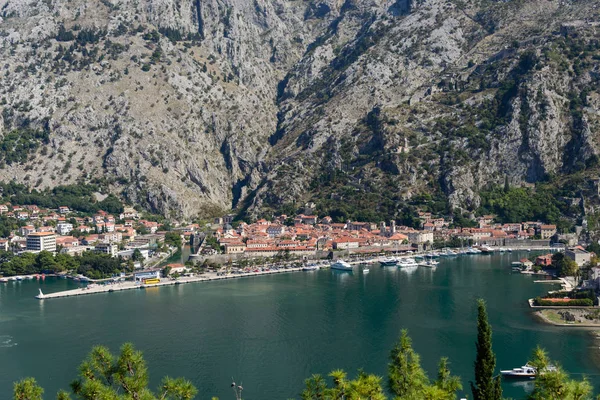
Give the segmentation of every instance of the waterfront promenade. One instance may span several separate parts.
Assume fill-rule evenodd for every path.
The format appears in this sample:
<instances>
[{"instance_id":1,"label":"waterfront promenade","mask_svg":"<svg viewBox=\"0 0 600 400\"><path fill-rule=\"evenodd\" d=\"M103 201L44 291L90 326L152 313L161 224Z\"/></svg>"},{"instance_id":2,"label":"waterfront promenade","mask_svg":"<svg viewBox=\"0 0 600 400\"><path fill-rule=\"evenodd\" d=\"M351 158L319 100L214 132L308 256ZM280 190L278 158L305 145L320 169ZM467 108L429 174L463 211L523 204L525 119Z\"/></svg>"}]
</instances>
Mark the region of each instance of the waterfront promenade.
<instances>
[{"instance_id":1,"label":"waterfront promenade","mask_svg":"<svg viewBox=\"0 0 600 400\"><path fill-rule=\"evenodd\" d=\"M160 282L153 284L144 284L140 282L126 281L102 285L92 284L86 287L70 290L51 293L46 293L40 294L35 297L41 300L66 297L71 297L103 293L109 293L134 289L139 289L199 282L223 280L241 278L255 276L301 271L303 268L287 268L289 269L271 270L267 271L251 272L239 274L233 274L219 275L214 272L210 272L200 275L192 277L183 277L175 279L164 278Z\"/></svg>"}]
</instances>

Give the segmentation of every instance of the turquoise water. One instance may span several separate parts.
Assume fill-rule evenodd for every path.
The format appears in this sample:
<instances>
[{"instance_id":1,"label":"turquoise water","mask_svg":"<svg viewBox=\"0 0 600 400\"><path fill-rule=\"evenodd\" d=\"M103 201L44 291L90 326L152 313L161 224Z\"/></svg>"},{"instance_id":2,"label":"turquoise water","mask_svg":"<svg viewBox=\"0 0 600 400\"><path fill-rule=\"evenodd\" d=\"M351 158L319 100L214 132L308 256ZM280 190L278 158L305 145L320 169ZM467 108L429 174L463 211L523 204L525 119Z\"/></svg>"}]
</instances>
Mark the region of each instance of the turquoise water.
<instances>
[{"instance_id":1,"label":"turquoise water","mask_svg":"<svg viewBox=\"0 0 600 400\"><path fill-rule=\"evenodd\" d=\"M103 344L116 351L123 342L130 341L143 351L149 364L152 386L157 386L162 375L185 376L196 384L200 392L199 399L234 398L229 386L232 376L245 387L244 398L264 400L298 398L305 378L314 373L324 373L341 367L353 374L359 367L385 377L388 353L402 328L407 328L430 376L434 377L436 365L441 356L449 356L454 373L461 375L466 389L471 378L475 352L475 298L487 299L499 369L522 366L538 342L571 372L587 374L598 389L600 369L595 365L598 346L589 332L543 325L532 317L525 300L550 289L552 285L534 284L531 277L510 273L510 263L524 254L506 254L467 256L443 260L437 269L420 268L410 274L402 270L372 266L369 275L333 271L303 272L203 283L40 301L33 298L40 284L45 293L77 287L73 281L50 279L17 283L0 284L0 394L0 398L7 398L14 380L32 375L46 388L47 399L75 378L78 365L93 345ZM505 395L523 399L528 383L504 385Z\"/></svg>"}]
</instances>

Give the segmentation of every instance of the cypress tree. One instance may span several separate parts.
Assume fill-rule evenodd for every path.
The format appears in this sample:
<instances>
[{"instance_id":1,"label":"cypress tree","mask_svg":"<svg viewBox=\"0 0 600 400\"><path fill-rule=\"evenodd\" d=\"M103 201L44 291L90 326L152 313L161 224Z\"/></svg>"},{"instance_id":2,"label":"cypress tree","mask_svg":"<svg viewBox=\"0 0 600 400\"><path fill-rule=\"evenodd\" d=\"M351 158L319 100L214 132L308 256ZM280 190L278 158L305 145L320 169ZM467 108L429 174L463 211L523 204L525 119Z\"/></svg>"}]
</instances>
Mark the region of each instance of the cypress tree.
<instances>
[{"instance_id":1,"label":"cypress tree","mask_svg":"<svg viewBox=\"0 0 600 400\"><path fill-rule=\"evenodd\" d=\"M474 400L502 400L502 391L500 377L494 377L496 362L495 354L492 349L492 330L488 320L485 302L481 299L477 300L478 312L478 321L477 325L478 331L478 335L476 345L476 359L474 364L475 370L475 383L471 382L471 388Z\"/></svg>"}]
</instances>

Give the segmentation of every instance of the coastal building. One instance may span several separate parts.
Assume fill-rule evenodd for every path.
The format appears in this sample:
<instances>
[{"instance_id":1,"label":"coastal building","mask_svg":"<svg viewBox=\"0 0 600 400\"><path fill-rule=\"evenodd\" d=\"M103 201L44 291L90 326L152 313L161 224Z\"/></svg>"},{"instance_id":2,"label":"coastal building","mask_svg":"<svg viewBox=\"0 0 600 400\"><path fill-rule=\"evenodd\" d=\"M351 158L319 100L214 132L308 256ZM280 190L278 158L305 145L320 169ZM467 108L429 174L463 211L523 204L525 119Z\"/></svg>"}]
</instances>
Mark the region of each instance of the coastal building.
<instances>
[{"instance_id":1,"label":"coastal building","mask_svg":"<svg viewBox=\"0 0 600 400\"><path fill-rule=\"evenodd\" d=\"M428 243L433 243L434 237L433 232L429 231L408 230L408 231L399 232L407 236L409 243L421 244Z\"/></svg>"},{"instance_id":2,"label":"coastal building","mask_svg":"<svg viewBox=\"0 0 600 400\"><path fill-rule=\"evenodd\" d=\"M580 247L565 250L565 256L570 259L576 262L578 266L582 266L585 264L590 262L591 258L591 254Z\"/></svg>"},{"instance_id":3,"label":"coastal building","mask_svg":"<svg viewBox=\"0 0 600 400\"><path fill-rule=\"evenodd\" d=\"M349 249L358 248L359 246L360 241L358 239L352 238L338 238L333 241L333 245L334 249L345 249L345 250Z\"/></svg>"},{"instance_id":4,"label":"coastal building","mask_svg":"<svg viewBox=\"0 0 600 400\"><path fill-rule=\"evenodd\" d=\"M550 254L546 254L548 255L542 255L537 257L535 263L536 265L543 266L550 266L552 263L552 255Z\"/></svg>"},{"instance_id":5,"label":"coastal building","mask_svg":"<svg viewBox=\"0 0 600 400\"><path fill-rule=\"evenodd\" d=\"M188 271L185 265L180 263L170 263L172 264L167 264L166 267L170 268L169 275L171 275L175 273L182 274Z\"/></svg>"},{"instance_id":6,"label":"coastal building","mask_svg":"<svg viewBox=\"0 0 600 400\"><path fill-rule=\"evenodd\" d=\"M56 252L56 235L51 232L34 232L27 235L26 246L26 250L32 252L38 252L43 251Z\"/></svg>"},{"instance_id":7,"label":"coastal building","mask_svg":"<svg viewBox=\"0 0 600 400\"><path fill-rule=\"evenodd\" d=\"M246 245L244 243L240 242L236 243L235 242L231 243L226 243L225 246L225 254L243 254L246 249Z\"/></svg>"},{"instance_id":8,"label":"coastal building","mask_svg":"<svg viewBox=\"0 0 600 400\"><path fill-rule=\"evenodd\" d=\"M161 274L161 269L157 268L155 269L142 270L140 271L134 272L134 280L136 281L140 281L148 279L159 279Z\"/></svg>"},{"instance_id":9,"label":"coastal building","mask_svg":"<svg viewBox=\"0 0 600 400\"><path fill-rule=\"evenodd\" d=\"M533 267L534 263L528 259L527 258L523 258L519 260L522 266L523 266L527 269L531 269Z\"/></svg>"}]
</instances>

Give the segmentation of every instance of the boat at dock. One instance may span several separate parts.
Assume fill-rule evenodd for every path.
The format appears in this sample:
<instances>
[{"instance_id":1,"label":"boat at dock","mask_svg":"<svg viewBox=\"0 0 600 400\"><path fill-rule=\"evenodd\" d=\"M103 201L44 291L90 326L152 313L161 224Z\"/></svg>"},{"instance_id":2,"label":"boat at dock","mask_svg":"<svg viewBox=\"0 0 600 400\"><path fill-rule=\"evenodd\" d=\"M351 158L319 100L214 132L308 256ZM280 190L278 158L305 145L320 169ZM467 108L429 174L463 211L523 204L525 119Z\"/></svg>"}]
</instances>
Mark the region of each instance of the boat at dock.
<instances>
[{"instance_id":1,"label":"boat at dock","mask_svg":"<svg viewBox=\"0 0 600 400\"><path fill-rule=\"evenodd\" d=\"M343 271L352 271L353 269L353 267L348 263L342 260L339 260L334 263L331 264L331 269Z\"/></svg>"},{"instance_id":2,"label":"boat at dock","mask_svg":"<svg viewBox=\"0 0 600 400\"><path fill-rule=\"evenodd\" d=\"M303 271L315 271L320 269L320 267L316 265L307 265L302 268Z\"/></svg>"},{"instance_id":3,"label":"boat at dock","mask_svg":"<svg viewBox=\"0 0 600 400\"><path fill-rule=\"evenodd\" d=\"M381 267L393 267L397 266L398 262L397 259L390 257L384 257L379 260Z\"/></svg>"},{"instance_id":4,"label":"boat at dock","mask_svg":"<svg viewBox=\"0 0 600 400\"><path fill-rule=\"evenodd\" d=\"M407 268L414 267L418 266L417 262L412 258L404 258L406 259L401 259L398 264L398 267L403 268Z\"/></svg>"},{"instance_id":5,"label":"boat at dock","mask_svg":"<svg viewBox=\"0 0 600 400\"><path fill-rule=\"evenodd\" d=\"M418 265L423 267L434 268L438 266L439 264L439 262L431 259L420 263Z\"/></svg>"},{"instance_id":6,"label":"boat at dock","mask_svg":"<svg viewBox=\"0 0 600 400\"><path fill-rule=\"evenodd\" d=\"M494 253L494 249L488 246L484 246L486 245L479 247L480 252L481 252L485 254L492 254Z\"/></svg>"},{"instance_id":7,"label":"boat at dock","mask_svg":"<svg viewBox=\"0 0 600 400\"><path fill-rule=\"evenodd\" d=\"M10 280L8 278L0 278L0 283L6 283Z\"/></svg>"}]
</instances>

